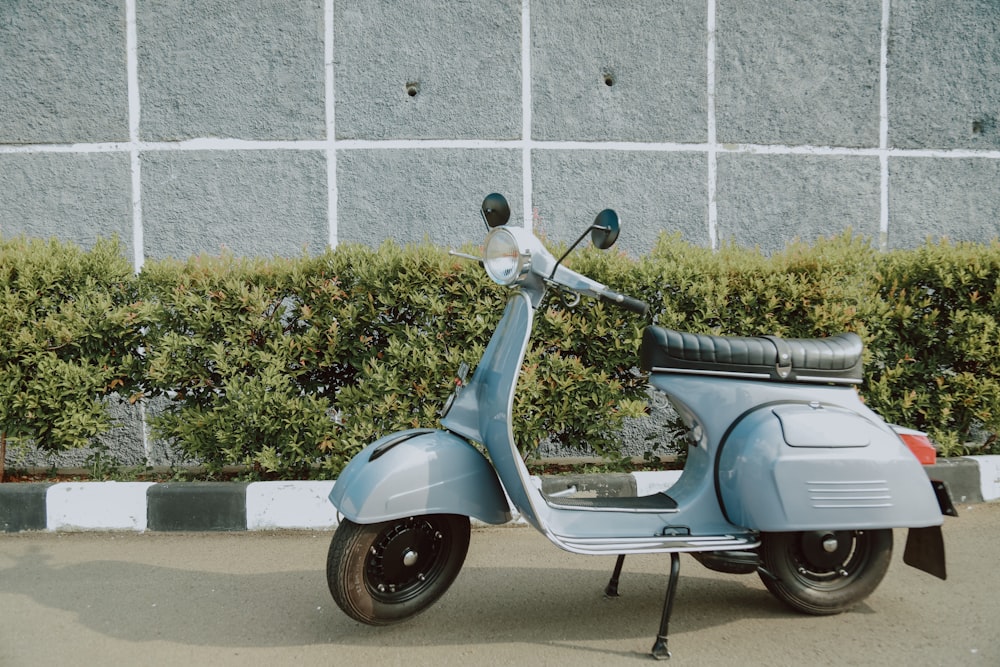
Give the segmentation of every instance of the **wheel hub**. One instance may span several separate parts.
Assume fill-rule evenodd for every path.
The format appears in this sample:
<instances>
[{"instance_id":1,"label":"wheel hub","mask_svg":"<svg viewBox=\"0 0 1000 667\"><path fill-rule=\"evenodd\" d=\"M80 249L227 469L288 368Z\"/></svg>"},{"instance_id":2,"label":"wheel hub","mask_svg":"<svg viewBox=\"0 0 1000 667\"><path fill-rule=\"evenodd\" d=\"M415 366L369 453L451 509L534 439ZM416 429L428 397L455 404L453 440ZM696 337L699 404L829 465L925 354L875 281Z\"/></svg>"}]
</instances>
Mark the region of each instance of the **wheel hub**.
<instances>
[{"instance_id":1,"label":"wheel hub","mask_svg":"<svg viewBox=\"0 0 1000 667\"><path fill-rule=\"evenodd\" d=\"M412 519L393 526L382 534L379 539L371 548L366 565L366 578L369 588L374 594L394 598L406 598L419 592L420 585L427 580L429 573L438 565L443 537L429 522L418 519Z\"/></svg>"},{"instance_id":2,"label":"wheel hub","mask_svg":"<svg viewBox=\"0 0 1000 667\"><path fill-rule=\"evenodd\" d=\"M853 550L853 540L850 531L815 531L802 534L802 554L806 561L803 565L809 570L819 573L841 571Z\"/></svg>"}]
</instances>

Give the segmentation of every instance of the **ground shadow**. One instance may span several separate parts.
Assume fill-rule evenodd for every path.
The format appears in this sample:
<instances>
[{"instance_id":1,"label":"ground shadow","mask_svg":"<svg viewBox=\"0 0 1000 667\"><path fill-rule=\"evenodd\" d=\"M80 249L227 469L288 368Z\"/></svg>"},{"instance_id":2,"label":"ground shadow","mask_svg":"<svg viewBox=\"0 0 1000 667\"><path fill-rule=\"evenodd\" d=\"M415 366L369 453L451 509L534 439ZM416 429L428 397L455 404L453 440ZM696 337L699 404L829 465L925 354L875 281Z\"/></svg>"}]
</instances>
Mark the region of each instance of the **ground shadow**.
<instances>
[{"instance_id":1,"label":"ground shadow","mask_svg":"<svg viewBox=\"0 0 1000 667\"><path fill-rule=\"evenodd\" d=\"M373 628L356 622L343 615L330 598L322 570L243 574L218 573L106 560L54 566L44 554L30 553L13 558L13 565L0 569L0 593L23 595L43 606L72 613L81 625L108 636L132 641L165 640L188 645L270 647L323 644L362 646L430 646L511 641L569 646L595 639L653 639L660 618L666 575L626 571L621 582L621 599L605 600L602 594L607 575L599 571L566 568L466 567L445 597L424 614L394 627ZM791 613L766 593L755 577L727 577L710 573L686 558L685 566L695 576L681 576L671 630L674 635L751 618L787 616Z\"/></svg>"}]
</instances>

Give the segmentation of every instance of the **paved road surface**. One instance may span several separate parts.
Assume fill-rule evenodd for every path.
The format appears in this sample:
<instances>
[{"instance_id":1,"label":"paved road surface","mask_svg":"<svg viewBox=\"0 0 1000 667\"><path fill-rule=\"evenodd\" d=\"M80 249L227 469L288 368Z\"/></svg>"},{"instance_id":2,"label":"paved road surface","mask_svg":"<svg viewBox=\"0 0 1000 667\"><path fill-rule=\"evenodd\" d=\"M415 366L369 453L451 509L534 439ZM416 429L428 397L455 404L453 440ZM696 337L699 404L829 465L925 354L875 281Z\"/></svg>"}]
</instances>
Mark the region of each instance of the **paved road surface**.
<instances>
[{"instance_id":1,"label":"paved road surface","mask_svg":"<svg viewBox=\"0 0 1000 667\"><path fill-rule=\"evenodd\" d=\"M330 533L202 533L194 534L32 533L0 536L0 665L7 667L58 665L407 665L646 665L661 606L668 557L629 557L618 601L604 601L600 595L614 559L577 556L557 550L530 528L475 529L466 566L448 595L425 614L397 627L371 628L351 621L338 610L327 593L323 570ZM1000 503L960 507L961 518L946 520L950 578L944 583L901 564L903 532L896 532L897 554L885 582L867 602L852 612L835 617L817 618L792 614L770 596L755 576L739 577L711 573L684 555L670 642L674 665L949 665L1000 666Z\"/></svg>"}]
</instances>

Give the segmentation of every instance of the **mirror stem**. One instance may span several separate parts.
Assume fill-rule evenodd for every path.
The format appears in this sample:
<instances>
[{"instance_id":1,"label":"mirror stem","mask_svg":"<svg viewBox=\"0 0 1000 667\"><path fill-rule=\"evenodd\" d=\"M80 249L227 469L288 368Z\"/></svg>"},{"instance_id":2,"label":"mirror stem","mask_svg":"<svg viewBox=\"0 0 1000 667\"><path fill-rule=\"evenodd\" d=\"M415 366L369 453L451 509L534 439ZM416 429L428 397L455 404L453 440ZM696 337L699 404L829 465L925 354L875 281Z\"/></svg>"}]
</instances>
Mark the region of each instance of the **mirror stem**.
<instances>
[{"instance_id":1,"label":"mirror stem","mask_svg":"<svg viewBox=\"0 0 1000 667\"><path fill-rule=\"evenodd\" d=\"M581 235L567 250L557 261L549 277L549 280L553 280L556 271L566 258L580 243L587 235L589 233L594 230L607 231L608 228L596 225L592 225L586 230Z\"/></svg>"}]
</instances>

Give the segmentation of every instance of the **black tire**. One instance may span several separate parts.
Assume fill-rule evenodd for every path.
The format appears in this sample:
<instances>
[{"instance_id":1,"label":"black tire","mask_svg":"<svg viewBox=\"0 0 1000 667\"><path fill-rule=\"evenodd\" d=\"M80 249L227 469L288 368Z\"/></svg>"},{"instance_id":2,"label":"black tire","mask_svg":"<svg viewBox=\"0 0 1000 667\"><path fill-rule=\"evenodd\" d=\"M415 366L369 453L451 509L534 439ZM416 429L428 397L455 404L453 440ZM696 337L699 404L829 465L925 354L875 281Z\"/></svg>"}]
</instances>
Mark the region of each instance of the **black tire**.
<instances>
[{"instance_id":1,"label":"black tire","mask_svg":"<svg viewBox=\"0 0 1000 667\"><path fill-rule=\"evenodd\" d=\"M797 611L813 615L831 615L846 611L866 598L875 590L882 580L890 564L893 542L892 529L875 530L817 531L786 533L766 533L761 536L760 558L765 572L760 572L761 579L771 593Z\"/></svg>"},{"instance_id":2,"label":"black tire","mask_svg":"<svg viewBox=\"0 0 1000 667\"><path fill-rule=\"evenodd\" d=\"M344 519L336 530L330 545L327 562L327 578L329 589L336 603L351 618L372 625L387 625L405 620L423 611L443 595L458 575L467 553L470 539L470 522L468 517L457 515L427 515L394 520L375 524L360 525Z\"/></svg>"}]
</instances>

